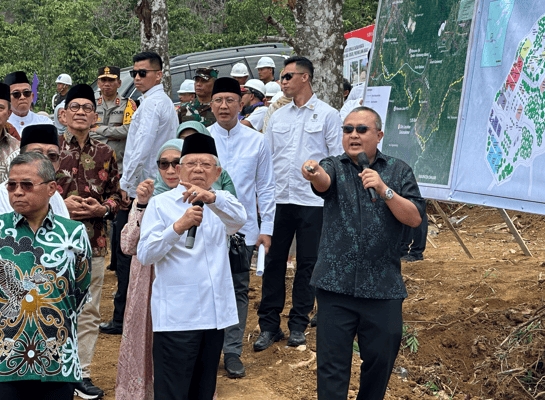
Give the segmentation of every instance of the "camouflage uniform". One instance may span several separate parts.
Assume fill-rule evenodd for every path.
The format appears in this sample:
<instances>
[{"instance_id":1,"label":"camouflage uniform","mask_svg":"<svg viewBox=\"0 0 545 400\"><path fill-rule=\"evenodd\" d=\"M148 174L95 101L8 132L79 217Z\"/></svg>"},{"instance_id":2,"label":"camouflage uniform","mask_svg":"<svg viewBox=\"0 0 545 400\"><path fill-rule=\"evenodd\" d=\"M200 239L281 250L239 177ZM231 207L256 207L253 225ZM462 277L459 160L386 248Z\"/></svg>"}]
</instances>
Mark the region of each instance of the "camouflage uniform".
<instances>
[{"instance_id":1,"label":"camouflage uniform","mask_svg":"<svg viewBox=\"0 0 545 400\"><path fill-rule=\"evenodd\" d=\"M197 98L196 98L190 102L182 104L178 109L178 117L180 124L184 122L191 121L196 121L200 122L207 127L210 126L216 122L216 119L211 109L210 103L205 103L201 104Z\"/></svg>"},{"instance_id":2,"label":"camouflage uniform","mask_svg":"<svg viewBox=\"0 0 545 400\"><path fill-rule=\"evenodd\" d=\"M109 145L115 152L120 175L123 171L123 159L127 136L132 116L137 108L136 103L131 99L127 99L118 96L109 104L101 97L97 99L97 108L98 118L97 122L98 128L96 132L90 131L90 137L101 142Z\"/></svg>"}]
</instances>

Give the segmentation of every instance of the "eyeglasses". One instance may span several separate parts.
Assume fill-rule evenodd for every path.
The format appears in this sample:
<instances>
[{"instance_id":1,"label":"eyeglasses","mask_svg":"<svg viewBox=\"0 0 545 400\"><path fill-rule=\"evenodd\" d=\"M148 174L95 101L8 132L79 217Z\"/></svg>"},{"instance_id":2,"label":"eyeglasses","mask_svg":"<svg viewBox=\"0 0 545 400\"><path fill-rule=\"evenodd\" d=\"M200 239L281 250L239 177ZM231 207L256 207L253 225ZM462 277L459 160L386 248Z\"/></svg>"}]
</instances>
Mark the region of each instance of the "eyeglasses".
<instances>
[{"instance_id":1,"label":"eyeglasses","mask_svg":"<svg viewBox=\"0 0 545 400\"><path fill-rule=\"evenodd\" d=\"M142 78L145 78L148 72L159 71L161 71L156 69L152 70L140 69L142 70L133 70L129 71L131 77L134 78L138 75Z\"/></svg>"},{"instance_id":2,"label":"eyeglasses","mask_svg":"<svg viewBox=\"0 0 545 400\"><path fill-rule=\"evenodd\" d=\"M211 101L217 105L221 105L224 101L229 105L231 105L238 101L237 100L237 99L230 97L226 97L228 98L215 98Z\"/></svg>"},{"instance_id":3,"label":"eyeglasses","mask_svg":"<svg viewBox=\"0 0 545 400\"><path fill-rule=\"evenodd\" d=\"M173 166L171 167L175 169L176 165L179 165L180 161L180 158L176 158L172 161L162 160L158 160L157 163L158 168L162 170L168 170L169 166Z\"/></svg>"},{"instance_id":4,"label":"eyeglasses","mask_svg":"<svg viewBox=\"0 0 545 400\"><path fill-rule=\"evenodd\" d=\"M281 83L284 79L288 81L292 79L295 74L305 74L303 73L297 72L293 72L291 73L287 73L283 75L280 78Z\"/></svg>"},{"instance_id":5,"label":"eyeglasses","mask_svg":"<svg viewBox=\"0 0 545 400\"><path fill-rule=\"evenodd\" d=\"M31 151L33 152L45 155L52 163L54 163L58 161L60 157L60 153L50 152L46 154L45 154L40 150L36 149Z\"/></svg>"},{"instance_id":6,"label":"eyeglasses","mask_svg":"<svg viewBox=\"0 0 545 400\"><path fill-rule=\"evenodd\" d=\"M75 113L79 111L80 107L81 108L85 111L84 112L88 114L94 111L95 108L94 107L92 104L88 103L81 105L78 103L72 102L74 103L70 103L68 107L70 110L71 111Z\"/></svg>"},{"instance_id":7,"label":"eyeglasses","mask_svg":"<svg viewBox=\"0 0 545 400\"><path fill-rule=\"evenodd\" d=\"M210 163L204 162L187 162L185 163L181 163L181 165L185 165L188 169L193 169L197 167L197 166L201 166L203 169L207 170L211 170L215 165Z\"/></svg>"},{"instance_id":8,"label":"eyeglasses","mask_svg":"<svg viewBox=\"0 0 545 400\"><path fill-rule=\"evenodd\" d=\"M368 130L372 129L374 129L370 127L365 125L359 125L355 127L351 125L343 125L342 128L343 132L349 134L353 132L354 130L355 129L357 133L361 134L365 134Z\"/></svg>"},{"instance_id":9,"label":"eyeglasses","mask_svg":"<svg viewBox=\"0 0 545 400\"><path fill-rule=\"evenodd\" d=\"M21 96L29 98L32 94L32 91L30 90L25 90L21 92L19 91L17 91L11 92L11 97L12 95L15 99L19 99Z\"/></svg>"},{"instance_id":10,"label":"eyeglasses","mask_svg":"<svg viewBox=\"0 0 545 400\"><path fill-rule=\"evenodd\" d=\"M6 183L6 187L8 192L15 192L17 186L20 186L24 192L29 193L34 191L34 187L52 182L51 180L35 184L33 182L25 181L20 182L14 181L9 181Z\"/></svg>"}]
</instances>

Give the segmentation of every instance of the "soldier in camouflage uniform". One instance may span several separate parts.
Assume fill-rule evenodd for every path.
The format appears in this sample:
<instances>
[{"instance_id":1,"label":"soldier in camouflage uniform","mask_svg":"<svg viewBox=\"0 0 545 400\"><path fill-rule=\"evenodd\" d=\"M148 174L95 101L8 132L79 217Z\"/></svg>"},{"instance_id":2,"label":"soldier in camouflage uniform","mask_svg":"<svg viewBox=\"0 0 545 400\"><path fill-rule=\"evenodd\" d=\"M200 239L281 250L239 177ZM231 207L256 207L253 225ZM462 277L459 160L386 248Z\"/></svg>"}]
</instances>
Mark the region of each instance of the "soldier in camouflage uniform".
<instances>
[{"instance_id":1,"label":"soldier in camouflage uniform","mask_svg":"<svg viewBox=\"0 0 545 400\"><path fill-rule=\"evenodd\" d=\"M213 86L215 81L218 76L218 70L212 67L198 68L194 77L195 85L195 92L197 97L189 103L182 104L177 111L180 124L189 121L198 121L207 127L210 126L216 122L216 118L212 112L210 104Z\"/></svg>"},{"instance_id":2,"label":"soldier in camouflage uniform","mask_svg":"<svg viewBox=\"0 0 545 400\"><path fill-rule=\"evenodd\" d=\"M136 103L131 99L125 99L118 95L117 90L121 86L120 73L120 68L113 66L100 67L98 73L98 86L101 91L101 96L97 100L97 109L98 117L97 124L90 130L90 137L101 142L109 145L115 151L120 175L122 174L123 159L127 136L132 116L137 108Z\"/></svg>"}]
</instances>

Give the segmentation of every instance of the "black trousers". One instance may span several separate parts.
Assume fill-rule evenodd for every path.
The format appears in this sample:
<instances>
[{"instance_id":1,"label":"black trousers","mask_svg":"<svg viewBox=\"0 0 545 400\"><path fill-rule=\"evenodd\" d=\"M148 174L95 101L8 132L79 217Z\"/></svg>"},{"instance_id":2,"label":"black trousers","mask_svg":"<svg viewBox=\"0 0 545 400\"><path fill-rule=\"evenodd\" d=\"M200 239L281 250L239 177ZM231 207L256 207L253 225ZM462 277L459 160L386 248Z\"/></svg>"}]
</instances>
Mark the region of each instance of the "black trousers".
<instances>
[{"instance_id":1,"label":"black trousers","mask_svg":"<svg viewBox=\"0 0 545 400\"><path fill-rule=\"evenodd\" d=\"M262 297L258 313L261 331L277 331L280 326L280 316L285 304L286 289L285 280L289 250L295 233L296 237L296 257L297 267L293 284L292 300L293 304L289 314L288 328L292 331L305 331L309 322L308 316L314 305L314 290L310 285L310 279L316 262L323 221L323 208L288 204L277 204L271 246L266 257L262 285Z\"/></svg>"},{"instance_id":2,"label":"black trousers","mask_svg":"<svg viewBox=\"0 0 545 400\"><path fill-rule=\"evenodd\" d=\"M119 210L115 218L113 234L116 238L115 243L115 249L112 244L112 253L116 253L116 271L117 281L118 281L116 294L114 298L114 307L113 320L115 325L122 326L123 322L130 275L130 267L132 256L123 253L120 246L121 242L121 232L128 220L130 210Z\"/></svg>"},{"instance_id":3,"label":"black trousers","mask_svg":"<svg viewBox=\"0 0 545 400\"><path fill-rule=\"evenodd\" d=\"M413 228L407 225L403 225L401 241L401 257L409 255L419 260L423 260L423 253L425 250L428 231L428 222L427 213L424 213L421 224L417 227Z\"/></svg>"},{"instance_id":4,"label":"black trousers","mask_svg":"<svg viewBox=\"0 0 545 400\"><path fill-rule=\"evenodd\" d=\"M316 297L318 302L319 316L317 323L317 384L318 400L347 400L350 380L354 337L357 333L361 359L364 361L361 366L360 387L357 400L382 400L385 394L390 375L400 346L402 333L402 300L385 300L363 299L322 290L316 288Z\"/></svg>"},{"instance_id":5,"label":"black trousers","mask_svg":"<svg viewBox=\"0 0 545 400\"><path fill-rule=\"evenodd\" d=\"M154 398L164 400L212 400L215 392L218 367L224 338L224 330L201 330L174 332L154 332L153 337L154 390Z\"/></svg>"},{"instance_id":6,"label":"black trousers","mask_svg":"<svg viewBox=\"0 0 545 400\"><path fill-rule=\"evenodd\" d=\"M0 382L0 399L5 400L72 400L74 397L74 387L73 383L67 382L45 382L29 380L22 381Z\"/></svg>"}]
</instances>

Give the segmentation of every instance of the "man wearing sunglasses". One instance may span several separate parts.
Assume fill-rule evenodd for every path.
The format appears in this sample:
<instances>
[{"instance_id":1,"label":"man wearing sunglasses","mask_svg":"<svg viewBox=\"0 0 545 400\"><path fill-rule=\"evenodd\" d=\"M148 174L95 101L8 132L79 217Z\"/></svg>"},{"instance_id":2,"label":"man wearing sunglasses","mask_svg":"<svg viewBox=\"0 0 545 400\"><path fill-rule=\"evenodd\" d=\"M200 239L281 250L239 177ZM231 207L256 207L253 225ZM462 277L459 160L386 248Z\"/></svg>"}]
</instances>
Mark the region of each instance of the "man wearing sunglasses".
<instances>
[{"instance_id":1,"label":"man wearing sunglasses","mask_svg":"<svg viewBox=\"0 0 545 400\"><path fill-rule=\"evenodd\" d=\"M57 129L53 126L48 124L37 124L25 128L22 133L22 138L20 144L20 150L16 153L23 154L30 152L35 152L45 155L52 163L57 174L60 167L60 153ZM68 210L61 195L56 191L50 199L50 203L53 213L66 218L70 218ZM5 185L0 185L0 214L13 211L9 202L8 190Z\"/></svg>"},{"instance_id":2,"label":"man wearing sunglasses","mask_svg":"<svg viewBox=\"0 0 545 400\"><path fill-rule=\"evenodd\" d=\"M300 167L307 159L320 159L342 153L341 137L342 139L341 122L338 111L317 98L313 92L311 84L314 69L311 61L304 57L292 57L285 60L285 67L281 76L281 82L283 93L294 100L276 111L269 120L265 136L271 147L276 181L276 210L271 247L266 259L263 280L262 297L258 313L261 332L254 345L254 351L262 351L285 336L280 327L281 317L285 303L285 277L290 246L295 235L297 240L296 255L297 266L292 295L293 305L289 314L288 326L290 331L288 346L298 346L306 343L305 331L309 323L309 314L314 306L314 291L309 282L316 261L322 224L323 202L313 194L308 184L299 172Z\"/></svg>"},{"instance_id":3,"label":"man wearing sunglasses","mask_svg":"<svg viewBox=\"0 0 545 400\"><path fill-rule=\"evenodd\" d=\"M218 77L218 69L211 67L204 67L196 69L194 80L194 85L196 98L188 103L180 105L177 112L178 112L179 123L190 121L198 121L207 127L208 127L215 123L216 119L211 107L211 99L213 87L215 82Z\"/></svg>"},{"instance_id":4,"label":"man wearing sunglasses","mask_svg":"<svg viewBox=\"0 0 545 400\"><path fill-rule=\"evenodd\" d=\"M54 214L50 207L50 200L57 191L55 180L55 169L46 156L31 151L17 156L11 163L7 186L12 212L0 215L0 336L2 340L2 351L0 355L0 399L47 399L66 400L73 399L74 383L81 379L81 370L78 353L78 343L75 332L79 323L78 315L88 299L88 289L91 278L91 250L87 233L83 224Z\"/></svg>"},{"instance_id":5,"label":"man wearing sunglasses","mask_svg":"<svg viewBox=\"0 0 545 400\"><path fill-rule=\"evenodd\" d=\"M121 199L119 192L119 178L115 153L109 146L89 137L90 128L95 124L97 119L95 95L90 85L80 84L72 87L68 93L65 102L65 108L61 110L61 115L67 126L67 130L59 139L61 151L60 169L57 175L57 182L70 214L71 219L83 222L89 234L93 254L92 261L92 276L90 289L92 300L86 304L79 318L78 334L79 352L82 368L83 382L76 383L76 393L87 399L101 398L104 392L92 384L90 367L98 335L99 324L101 319L99 309L105 266L105 255L107 254L105 226L104 218L112 219L120 207Z\"/></svg>"},{"instance_id":6,"label":"man wearing sunglasses","mask_svg":"<svg viewBox=\"0 0 545 400\"><path fill-rule=\"evenodd\" d=\"M176 137L176 132L178 125L178 119L174 105L169 95L165 93L161 80L163 76L162 67L162 58L155 52L143 52L133 56L134 65L131 74L134 80L135 87L143 94L140 106L133 115L128 133L123 162L123 174L120 181L121 193L123 197L123 208L119 211L115 225L116 232L120 233L127 222L129 213L131 200L135 198L137 186L146 179L154 179L158 171L156 160L156 156L163 144ZM109 334L121 334L129 281L131 257L124 254L117 245L116 258L116 273L118 282L116 294L114 298L114 310L112 318L109 322L101 324L100 331Z\"/></svg>"},{"instance_id":7,"label":"man wearing sunglasses","mask_svg":"<svg viewBox=\"0 0 545 400\"><path fill-rule=\"evenodd\" d=\"M318 256L311 283L316 289L319 313L317 324L317 383L318 400L346 400L350 382L354 336L358 335L362 363L358 399L382 400L400 345L402 333L402 303L407 294L402 275L399 250L402 230L405 225L415 227L419 225L425 212L425 202L421 196L412 169L403 161L382 154L377 147L383 136L381 118L375 111L366 107L358 107L345 118L343 129L344 155L325 157L319 163L314 159L306 160L301 168L303 178L308 180L315 195L324 199L324 230L321 238ZM365 151L370 165L365 167L358 156ZM380 197L374 201L370 189L374 190Z\"/></svg>"},{"instance_id":8,"label":"man wearing sunglasses","mask_svg":"<svg viewBox=\"0 0 545 400\"><path fill-rule=\"evenodd\" d=\"M21 71L17 71L7 75L4 80L4 83L10 87L10 96L12 113L8 120L9 123L13 125L20 135L20 133L24 127L35 124L53 124L53 121L48 117L39 115L29 110L30 109L34 99L34 95L32 89L25 72Z\"/></svg>"},{"instance_id":9,"label":"man wearing sunglasses","mask_svg":"<svg viewBox=\"0 0 545 400\"><path fill-rule=\"evenodd\" d=\"M16 130L8 121L11 114L10 95L10 91L9 86L3 83L0 83L0 184L6 181L8 177L8 170L10 162L18 155L20 137Z\"/></svg>"}]
</instances>

